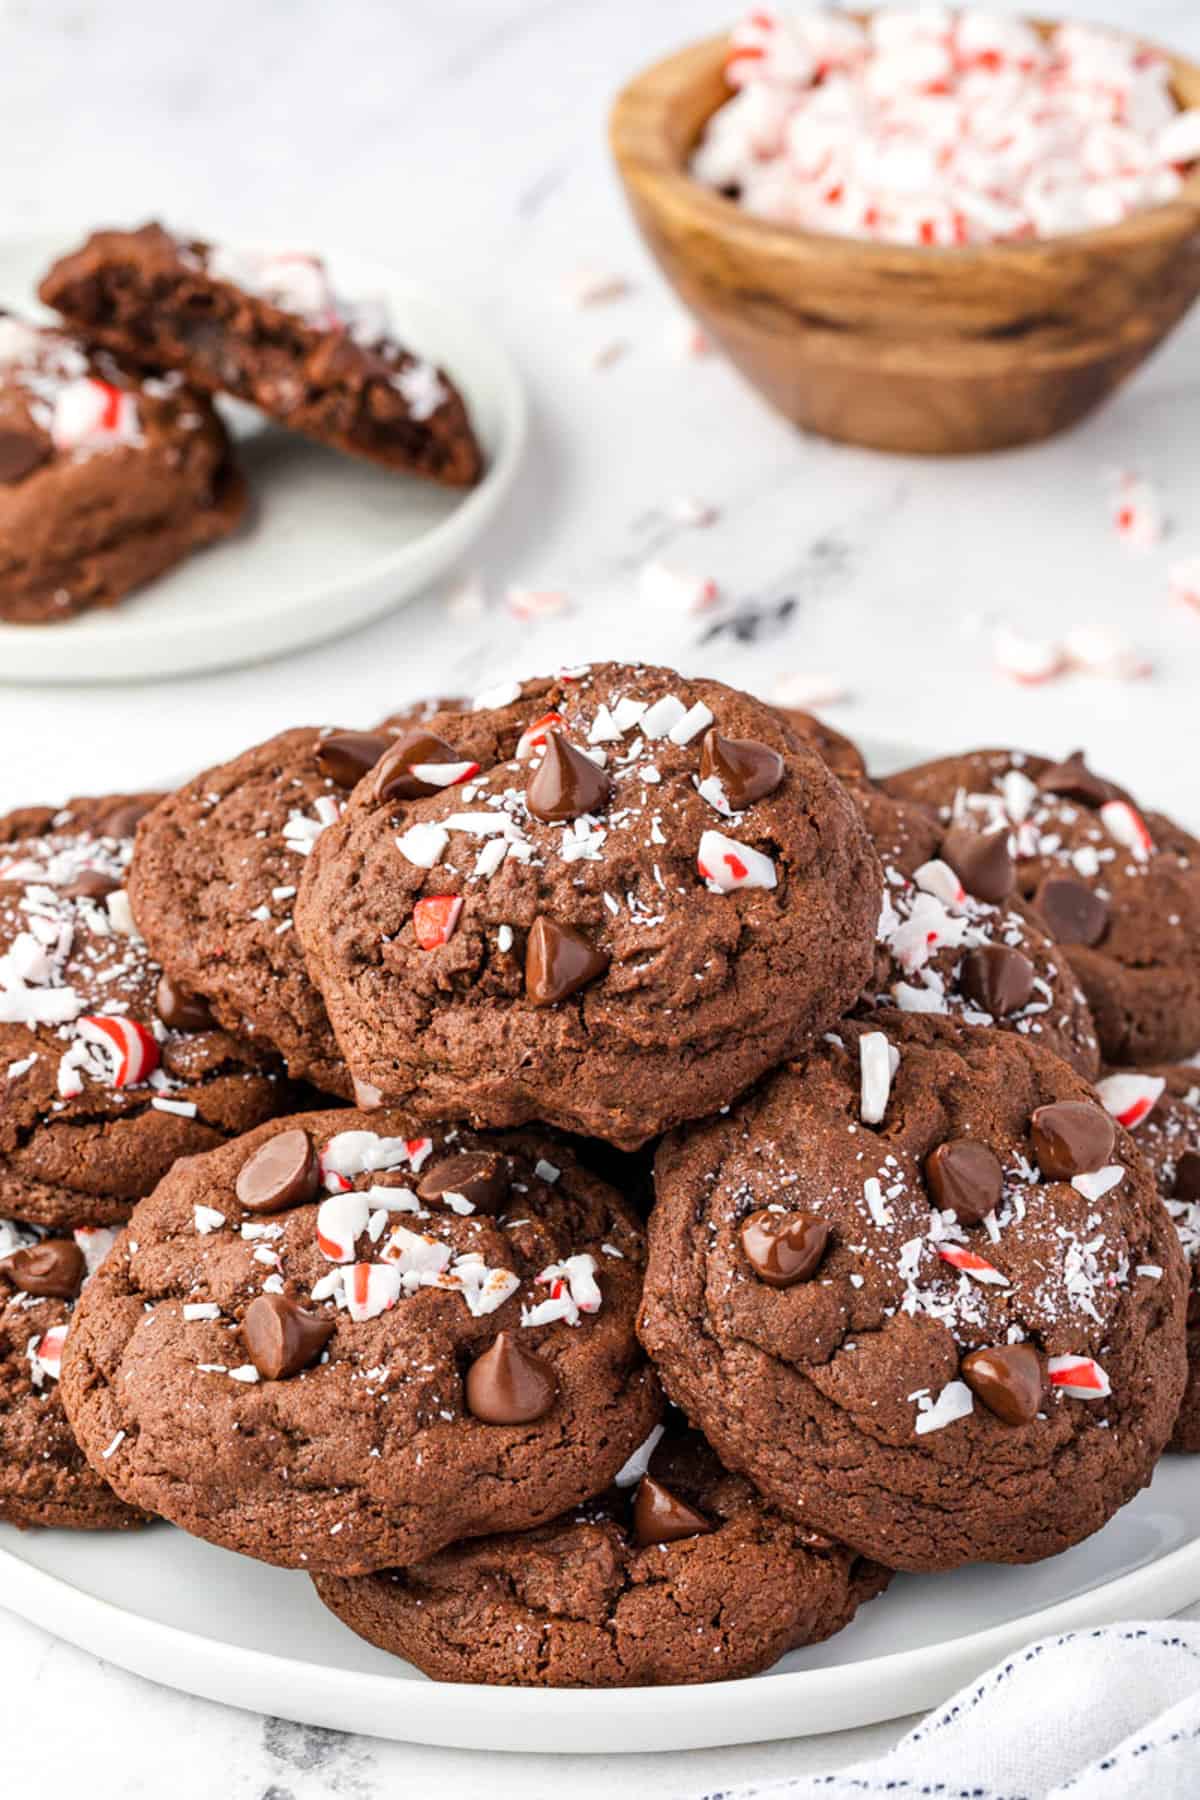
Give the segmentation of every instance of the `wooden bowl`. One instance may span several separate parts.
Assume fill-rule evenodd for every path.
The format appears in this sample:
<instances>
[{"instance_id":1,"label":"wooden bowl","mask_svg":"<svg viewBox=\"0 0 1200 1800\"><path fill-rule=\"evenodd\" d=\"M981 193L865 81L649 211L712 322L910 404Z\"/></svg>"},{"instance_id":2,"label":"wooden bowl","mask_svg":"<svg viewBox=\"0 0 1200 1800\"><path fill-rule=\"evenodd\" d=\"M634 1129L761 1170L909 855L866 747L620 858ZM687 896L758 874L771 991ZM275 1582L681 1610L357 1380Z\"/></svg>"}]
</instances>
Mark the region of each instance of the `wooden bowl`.
<instances>
[{"instance_id":1,"label":"wooden bowl","mask_svg":"<svg viewBox=\"0 0 1200 1800\"><path fill-rule=\"evenodd\" d=\"M832 439L899 452L942 454L998 449L1044 439L1081 419L1123 381L1165 337L1200 293L1200 171L1193 169L1177 199L1105 228L1051 239L956 249L912 248L852 240L762 221L690 177L686 165L705 123L731 93L722 73L728 42L723 36L694 45L646 70L620 93L611 116L611 144L633 213L645 240L681 299L759 391L793 422ZM1200 105L1200 67L1172 57L1172 86L1182 105Z\"/></svg>"}]
</instances>

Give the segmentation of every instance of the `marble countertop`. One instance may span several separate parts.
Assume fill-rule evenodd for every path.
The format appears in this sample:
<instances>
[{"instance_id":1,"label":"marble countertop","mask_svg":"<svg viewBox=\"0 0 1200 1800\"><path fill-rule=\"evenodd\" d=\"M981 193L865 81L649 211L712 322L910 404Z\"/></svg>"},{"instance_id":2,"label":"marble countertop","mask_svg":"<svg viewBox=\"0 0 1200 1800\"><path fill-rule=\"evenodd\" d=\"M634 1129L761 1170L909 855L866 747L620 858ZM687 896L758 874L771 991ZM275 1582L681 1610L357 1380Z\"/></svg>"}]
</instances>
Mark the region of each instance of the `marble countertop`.
<instances>
[{"instance_id":1,"label":"marble countertop","mask_svg":"<svg viewBox=\"0 0 1200 1800\"><path fill-rule=\"evenodd\" d=\"M643 62L729 20L733 7L710 0L444 0L436 7L368 0L253 8L227 0L190 12L141 0L0 0L0 234L160 217L214 236L340 245L410 269L472 305L512 347L534 398L534 444L517 495L472 562L496 596L509 584L565 591L571 607L558 618L518 626L499 603L468 627L451 617L440 591L345 639L267 665L155 686L20 689L0 683L0 806L154 784L300 720L368 721L421 692L470 689L501 675L604 654L671 661L767 692L819 677L847 695L827 715L847 731L945 749L992 740L1063 752L1077 743L1160 807L1196 817L1194 708L1200 688L1200 616L1168 605L1168 566L1200 552L1200 315L1091 423L1038 449L947 463L881 457L805 439L770 414L717 358L683 361L671 341L678 314L631 230L604 147L608 99ZM0 1613L7 1761L49 1790L87 1776L100 1797L161 1793L166 1753L175 1799L372 1800L394 1793L519 1794L690 1793L803 1768L837 1767L893 1740L899 1725L801 1744L653 1759L484 1758L344 1739L218 1708L136 1681ZM1086 626L1117 631L1144 653L1154 672L1138 682L1075 677L1033 689L1005 683L992 669L991 640L1000 627L1053 638ZM1106 480L1134 467L1159 487L1173 527L1162 547L1138 556L1118 545L1109 522ZM702 619L650 612L638 601L637 570L652 555L719 582L722 606ZM1147 34L1200 56L1200 16L1188 0L1142 0L1135 23ZM627 275L633 292L612 306L573 309L564 283L583 264ZM718 512L706 530L680 524L671 509L680 496L700 497ZM1127 0L1076 0L1075 14L1129 23ZM120 1761L98 1787L91 1752L100 1744ZM73 1732L58 1729L68 1695Z\"/></svg>"}]
</instances>

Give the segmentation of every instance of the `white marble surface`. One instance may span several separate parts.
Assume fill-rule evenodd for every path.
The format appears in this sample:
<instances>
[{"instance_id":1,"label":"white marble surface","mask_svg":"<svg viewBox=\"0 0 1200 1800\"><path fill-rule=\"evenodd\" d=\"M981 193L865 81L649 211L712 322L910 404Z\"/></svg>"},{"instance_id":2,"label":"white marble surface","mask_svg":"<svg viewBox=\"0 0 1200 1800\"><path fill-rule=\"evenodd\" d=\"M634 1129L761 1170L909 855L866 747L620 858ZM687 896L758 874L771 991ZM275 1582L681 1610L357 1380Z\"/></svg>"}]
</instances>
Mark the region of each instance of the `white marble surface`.
<instances>
[{"instance_id":1,"label":"white marble surface","mask_svg":"<svg viewBox=\"0 0 1200 1800\"><path fill-rule=\"evenodd\" d=\"M1166 567L1200 548L1199 318L1096 420L1054 445L990 459L932 464L841 450L795 436L714 359L685 365L667 347L674 308L630 231L604 149L605 106L621 80L652 56L729 19L720 0L342 0L340 7L219 0L193 11L140 0L0 0L0 232L130 221L155 214L213 235L338 244L410 266L477 307L517 353L535 398L536 443L514 504L477 559L497 595L509 583L567 590L572 611L537 627L516 627L500 607L470 627L450 620L437 594L342 642L265 666L150 688L17 690L0 682L0 807L91 789L141 788L301 720L367 721L409 696L599 654L657 657L769 690L785 675L832 675L852 696L829 716L843 727L948 748L991 739L1062 750L1078 741L1165 807L1200 815L1194 783L1200 618L1167 607ZM786 1770L841 1765L894 1738L897 1727L804 1744L619 1763L479 1757L337 1739L195 1702L127 1677L0 1614L5 1770L14 1793L87 1786L96 1796L306 1800L445 1791L459 1796L700 1792ZM1045 635L1105 623L1139 643L1156 667L1137 685L1080 679L1019 691L991 673L988 643L998 622ZM729 608L796 600L785 626L753 643L637 605L635 570L652 552L719 579ZM1161 484L1176 530L1162 549L1139 559L1117 546L1107 522L1105 472L1132 464ZM1200 56L1200 17L1190 0L1077 0L1075 12L1134 26ZM627 272L636 291L622 304L577 313L563 299L563 278L585 262ZM682 493L712 501L721 516L706 532L676 526L663 512ZM629 347L609 368L593 368L594 352L615 340Z\"/></svg>"}]
</instances>

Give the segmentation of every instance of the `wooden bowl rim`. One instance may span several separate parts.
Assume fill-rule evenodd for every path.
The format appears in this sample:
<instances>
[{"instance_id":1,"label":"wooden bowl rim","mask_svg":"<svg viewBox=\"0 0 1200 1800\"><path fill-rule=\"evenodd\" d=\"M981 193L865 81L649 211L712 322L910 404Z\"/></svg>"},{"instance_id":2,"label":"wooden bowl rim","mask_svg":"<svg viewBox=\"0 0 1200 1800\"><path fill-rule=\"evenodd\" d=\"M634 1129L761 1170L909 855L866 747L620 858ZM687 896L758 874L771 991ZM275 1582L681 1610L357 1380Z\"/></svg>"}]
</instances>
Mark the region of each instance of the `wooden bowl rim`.
<instances>
[{"instance_id":1,"label":"wooden bowl rim","mask_svg":"<svg viewBox=\"0 0 1200 1800\"><path fill-rule=\"evenodd\" d=\"M697 180L677 158L665 125L670 105L702 79L710 79L723 65L730 38L727 32L692 43L644 68L616 95L610 118L610 145L623 174L644 177L714 231L741 244L743 248L803 262L853 261L882 272L894 267L911 273L914 256L951 271L966 272L987 263L1126 249L1164 237L1189 234L1200 225L1200 160L1192 168L1179 195L1170 201L1137 210L1116 224L1047 237L961 246L903 245L838 235L761 219ZM1138 34L1125 33L1164 57L1171 66L1173 87L1195 88L1200 106L1200 66ZM1045 33L1058 21L1029 20Z\"/></svg>"}]
</instances>

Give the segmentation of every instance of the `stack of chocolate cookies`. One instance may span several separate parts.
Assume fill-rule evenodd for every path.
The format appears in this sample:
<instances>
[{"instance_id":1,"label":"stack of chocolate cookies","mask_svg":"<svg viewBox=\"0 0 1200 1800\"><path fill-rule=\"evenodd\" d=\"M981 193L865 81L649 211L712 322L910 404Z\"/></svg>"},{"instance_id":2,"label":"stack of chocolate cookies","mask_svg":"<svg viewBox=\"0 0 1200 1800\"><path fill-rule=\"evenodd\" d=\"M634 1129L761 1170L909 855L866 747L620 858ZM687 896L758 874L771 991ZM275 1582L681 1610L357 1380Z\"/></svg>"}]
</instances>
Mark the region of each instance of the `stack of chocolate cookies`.
<instances>
[{"instance_id":1,"label":"stack of chocolate cookies","mask_svg":"<svg viewBox=\"0 0 1200 1800\"><path fill-rule=\"evenodd\" d=\"M749 1674L844 1627L893 1571L1034 1561L1078 1543L1146 1485L1164 1449L1200 1449L1200 1327L1190 1270L1200 1239L1200 898L1200 844L1073 758L977 751L872 783L854 746L807 717L663 668L606 663L391 717L372 730L297 727L168 795L20 812L0 825L0 1213L0 1514L22 1525L137 1526L154 1514L226 1548L306 1573L347 1626L440 1679L577 1686L694 1682Z\"/></svg>"},{"instance_id":2,"label":"stack of chocolate cookies","mask_svg":"<svg viewBox=\"0 0 1200 1800\"><path fill-rule=\"evenodd\" d=\"M270 420L332 449L452 488L470 488L482 475L483 457L464 403L450 377L396 340L382 299L354 299L337 292L323 259L310 253L234 250L148 224L137 230L102 230L54 264L40 283L39 296L63 321L48 329L0 312L0 621L50 624L120 600L194 551L235 531L246 512L247 490L213 399L221 395L255 406Z\"/></svg>"}]
</instances>

